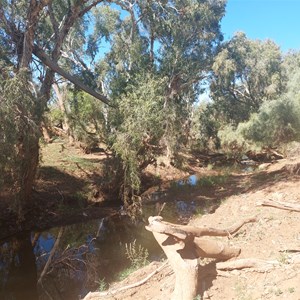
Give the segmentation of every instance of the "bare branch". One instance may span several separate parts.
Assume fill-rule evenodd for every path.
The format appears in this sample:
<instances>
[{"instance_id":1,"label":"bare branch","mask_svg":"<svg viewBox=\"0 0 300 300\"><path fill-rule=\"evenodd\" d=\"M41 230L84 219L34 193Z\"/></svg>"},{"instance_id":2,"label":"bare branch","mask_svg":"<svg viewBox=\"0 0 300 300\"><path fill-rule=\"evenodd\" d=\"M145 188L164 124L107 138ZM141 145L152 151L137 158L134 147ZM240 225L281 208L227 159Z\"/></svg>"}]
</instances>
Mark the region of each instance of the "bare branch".
<instances>
[{"instance_id":1,"label":"bare branch","mask_svg":"<svg viewBox=\"0 0 300 300\"><path fill-rule=\"evenodd\" d=\"M38 280L38 284L40 284L47 271L49 267L56 250L59 244L64 231L64 227L62 227L59 232L56 240L52 249L51 250L49 257L45 266L41 274L39 279Z\"/></svg>"},{"instance_id":2,"label":"bare branch","mask_svg":"<svg viewBox=\"0 0 300 300\"><path fill-rule=\"evenodd\" d=\"M39 47L35 45L33 51L34 55L35 55L48 67L53 71L59 74L71 82L84 91L103 102L104 103L110 106L113 106L109 103L109 99L103 95L100 94L96 92L96 91L82 83L82 82L70 74L65 71L60 67L59 67L57 63L50 59Z\"/></svg>"},{"instance_id":3,"label":"bare branch","mask_svg":"<svg viewBox=\"0 0 300 300\"><path fill-rule=\"evenodd\" d=\"M78 17L81 17L89 11L98 4L104 1L102 0L96 0L94 1L89 5L83 9L79 12Z\"/></svg>"},{"instance_id":4,"label":"bare branch","mask_svg":"<svg viewBox=\"0 0 300 300\"><path fill-rule=\"evenodd\" d=\"M289 203L271 200L264 200L262 201L257 203L257 205L264 206L268 206L280 209L287 210L291 211L300 212L300 205L295 203Z\"/></svg>"},{"instance_id":5,"label":"bare branch","mask_svg":"<svg viewBox=\"0 0 300 300\"><path fill-rule=\"evenodd\" d=\"M105 292L92 292L88 293L84 299L82 300L86 300L99 299L106 296L113 295L123 292L126 290L134 288L140 286L144 284L151 278L156 274L160 272L161 270L167 266L168 262L167 260L166 262L143 279L137 282L120 288L115 290L109 290Z\"/></svg>"},{"instance_id":6,"label":"bare branch","mask_svg":"<svg viewBox=\"0 0 300 300\"><path fill-rule=\"evenodd\" d=\"M210 236L228 236L238 231L244 224L257 221L256 217L251 217L237 223L230 227L226 229L222 229L210 228L203 227L201 228L192 226L180 225L175 224L162 221L162 217L149 217L149 225L145 228L150 231L172 235L179 239L184 240L191 236L195 237Z\"/></svg>"}]
</instances>

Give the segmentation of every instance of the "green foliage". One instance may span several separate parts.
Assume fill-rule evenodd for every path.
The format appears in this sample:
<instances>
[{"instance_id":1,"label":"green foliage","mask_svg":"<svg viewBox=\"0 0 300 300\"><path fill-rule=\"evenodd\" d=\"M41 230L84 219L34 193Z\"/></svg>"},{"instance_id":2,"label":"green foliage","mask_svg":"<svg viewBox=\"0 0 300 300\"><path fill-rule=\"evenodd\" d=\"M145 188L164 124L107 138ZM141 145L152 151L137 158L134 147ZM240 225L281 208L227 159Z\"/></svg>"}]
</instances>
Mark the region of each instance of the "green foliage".
<instances>
[{"instance_id":1,"label":"green foliage","mask_svg":"<svg viewBox=\"0 0 300 300\"><path fill-rule=\"evenodd\" d=\"M89 147L97 144L105 132L104 132L104 125L105 119L103 110L103 106L101 102L93 97L83 92L76 92L73 96L69 98L70 113L68 114L68 118L74 135L77 140L82 142Z\"/></svg>"},{"instance_id":2,"label":"green foliage","mask_svg":"<svg viewBox=\"0 0 300 300\"><path fill-rule=\"evenodd\" d=\"M52 105L54 106L50 106L50 110L48 114L47 112L47 116L52 127L53 126L61 126L61 123L62 125L64 119L64 115L62 111L56 106Z\"/></svg>"},{"instance_id":3,"label":"green foliage","mask_svg":"<svg viewBox=\"0 0 300 300\"><path fill-rule=\"evenodd\" d=\"M47 116L51 126L56 126L64 128L66 120L68 124L69 135L70 133L76 141L80 142L81 147L87 152L98 145L98 143L104 140L106 134L105 123L106 122L102 103L98 100L86 93L80 91L62 90L61 92L64 99L64 112L56 102L52 103L49 107L49 112Z\"/></svg>"},{"instance_id":4,"label":"green foliage","mask_svg":"<svg viewBox=\"0 0 300 300\"><path fill-rule=\"evenodd\" d=\"M27 168L30 162L29 158L32 154L31 149L32 142L38 141L39 133L39 129L37 125L40 116L34 93L34 89L28 79L28 75L25 71L21 71L17 74L13 74L9 68L0 74L0 139L1 143L0 162L0 184L9 183L14 190L14 193L17 197L21 184L23 175L22 171Z\"/></svg>"},{"instance_id":5,"label":"green foliage","mask_svg":"<svg viewBox=\"0 0 300 300\"><path fill-rule=\"evenodd\" d=\"M140 268L141 268L145 266L149 263L148 258L149 255L148 250L139 245L136 244L136 240L135 239L132 243L126 244L125 245L125 254L127 258L130 262L130 266L121 271L117 276L118 280L123 280L129 276L132 273Z\"/></svg>"},{"instance_id":6,"label":"green foliage","mask_svg":"<svg viewBox=\"0 0 300 300\"><path fill-rule=\"evenodd\" d=\"M225 116L228 122L233 122L236 126L239 122L248 120L251 114L258 111L263 102L269 100L274 99L284 91L285 83L285 77L282 71L281 64L281 53L279 47L273 42L269 40L263 41L247 39L244 33L237 33L229 42L225 43L216 58L213 67L213 79L210 86L212 99L217 110Z\"/></svg>"},{"instance_id":7,"label":"green foliage","mask_svg":"<svg viewBox=\"0 0 300 300\"><path fill-rule=\"evenodd\" d=\"M123 95L120 101L118 110L111 116L112 120L111 126L116 130L111 137L112 147L123 163L124 175L124 184L131 187L134 190L139 190L140 184L140 172L142 168L146 167L148 163L152 162L154 158L154 154L158 151L158 143L163 134L162 124L165 116L163 108L163 96L164 79L157 79L147 75L137 79L138 85L128 86L127 93Z\"/></svg>"},{"instance_id":8,"label":"green foliage","mask_svg":"<svg viewBox=\"0 0 300 300\"><path fill-rule=\"evenodd\" d=\"M248 122L240 123L236 129L231 126L227 126L218 133L221 140L223 149L233 153L242 153L250 149L266 146L275 146L295 140L299 140L300 136L299 134L300 130L300 99L298 98L291 100L284 96L282 98L268 102L261 107L258 113L252 115Z\"/></svg>"},{"instance_id":9,"label":"green foliage","mask_svg":"<svg viewBox=\"0 0 300 300\"><path fill-rule=\"evenodd\" d=\"M125 244L125 249L126 257L130 260L132 268L137 269L142 267L148 264L148 257L149 255L148 250L139 245L136 244L136 240L133 241L133 242L129 244Z\"/></svg>"},{"instance_id":10,"label":"green foliage","mask_svg":"<svg viewBox=\"0 0 300 300\"><path fill-rule=\"evenodd\" d=\"M257 143L260 145L273 146L292 141L300 138L299 131L300 133L300 98L292 99L293 100L283 97L281 99L270 102L266 105L263 105L258 113L252 116L248 122L240 124L238 129L246 139Z\"/></svg>"},{"instance_id":11,"label":"green foliage","mask_svg":"<svg viewBox=\"0 0 300 300\"><path fill-rule=\"evenodd\" d=\"M299 140L300 136L300 91L299 87L300 69L300 58L299 53L291 53L286 56L282 66L282 73L284 73L287 81L285 93L277 94L273 100L270 99L266 102L262 103L257 112L250 115L249 120L232 125L230 124L222 127L218 134L222 144L222 148L227 152L230 152L235 155L241 154L247 150L251 149L260 148L266 146L276 146L293 141Z\"/></svg>"},{"instance_id":12,"label":"green foliage","mask_svg":"<svg viewBox=\"0 0 300 300\"><path fill-rule=\"evenodd\" d=\"M101 279L96 282L99 284L98 290L99 292L103 292L103 291L107 290L108 286L108 285L105 280L106 279Z\"/></svg>"},{"instance_id":13,"label":"green foliage","mask_svg":"<svg viewBox=\"0 0 300 300\"><path fill-rule=\"evenodd\" d=\"M237 158L242 156L249 148L250 147L243 136L234 126L230 125L226 125L218 132L218 136L221 142L222 148L222 150L230 156L237 157Z\"/></svg>"},{"instance_id":14,"label":"green foliage","mask_svg":"<svg viewBox=\"0 0 300 300\"><path fill-rule=\"evenodd\" d=\"M191 134L193 139L192 148L196 150L217 150L220 146L220 141L218 135L218 131L221 125L221 120L217 117L217 113L211 103L203 103L195 109L193 118L192 123L192 130Z\"/></svg>"}]
</instances>

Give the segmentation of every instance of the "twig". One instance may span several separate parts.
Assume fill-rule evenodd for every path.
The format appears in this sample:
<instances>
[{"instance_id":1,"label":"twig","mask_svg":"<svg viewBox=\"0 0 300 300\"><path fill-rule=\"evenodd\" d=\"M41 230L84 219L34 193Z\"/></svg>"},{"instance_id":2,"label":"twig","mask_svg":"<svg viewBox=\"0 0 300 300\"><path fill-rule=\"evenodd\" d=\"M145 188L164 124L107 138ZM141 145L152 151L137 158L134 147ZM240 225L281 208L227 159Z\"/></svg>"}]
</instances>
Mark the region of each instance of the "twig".
<instances>
[{"instance_id":1,"label":"twig","mask_svg":"<svg viewBox=\"0 0 300 300\"><path fill-rule=\"evenodd\" d=\"M137 287L144 284L145 283L152 277L159 272L164 268L165 268L168 263L168 261L167 261L157 269L151 273L146 277L144 279L133 284L128 285L115 290L103 292L89 292L83 300L86 300L99 299L104 296L114 295L118 293L122 292L129 289Z\"/></svg>"},{"instance_id":2,"label":"twig","mask_svg":"<svg viewBox=\"0 0 300 300\"><path fill-rule=\"evenodd\" d=\"M166 204L166 202L164 202L160 208L160 209L157 215L158 215L159 217L162 212Z\"/></svg>"},{"instance_id":3,"label":"twig","mask_svg":"<svg viewBox=\"0 0 300 300\"><path fill-rule=\"evenodd\" d=\"M258 204L256 205L263 206L268 206L280 209L292 211L300 212L300 205L292 203L285 203L277 201L271 200L264 200L256 203Z\"/></svg>"}]
</instances>

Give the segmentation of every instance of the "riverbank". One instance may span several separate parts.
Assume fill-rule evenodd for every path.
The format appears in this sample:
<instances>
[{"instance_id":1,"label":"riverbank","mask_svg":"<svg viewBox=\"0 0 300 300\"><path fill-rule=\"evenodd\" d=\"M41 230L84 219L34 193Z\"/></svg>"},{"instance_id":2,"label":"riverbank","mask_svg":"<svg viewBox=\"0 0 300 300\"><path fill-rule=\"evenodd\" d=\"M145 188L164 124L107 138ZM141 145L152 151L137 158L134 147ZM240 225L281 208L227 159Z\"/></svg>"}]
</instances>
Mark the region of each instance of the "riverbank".
<instances>
[{"instance_id":1,"label":"riverbank","mask_svg":"<svg viewBox=\"0 0 300 300\"><path fill-rule=\"evenodd\" d=\"M199 299L221 300L226 299L279 299L300 300L300 294L299 284L300 278L300 226L300 212L259 205L262 201L267 200L288 204L300 205L300 191L299 182L300 158L293 158L278 161L266 167L266 169L238 176L239 180L235 182L227 183L227 187L232 189L236 188L236 192L225 198L217 209L213 213L195 216L190 220L189 224L195 226L204 226L218 228L225 228L250 216L257 215L257 222L245 225L237 234L228 238L227 243L241 248L241 253L238 259L242 258L259 259L274 262L268 267L262 267L217 271L215 260L202 260L199 283ZM137 271L121 282L113 284L104 299L140 300L153 299L157 300L170 299L174 286L175 278L170 265L163 266L164 262L155 262ZM163 268L140 286L132 287L160 267ZM221 239L226 242L226 238Z\"/></svg>"},{"instance_id":2,"label":"riverbank","mask_svg":"<svg viewBox=\"0 0 300 300\"><path fill-rule=\"evenodd\" d=\"M40 145L40 163L35 184L33 191L34 205L27 210L23 215L19 215L17 210L15 210L13 200L0 202L0 225L1 229L0 240L7 238L21 231L42 231L52 227L63 226L92 219L108 217L119 213L122 203L120 199L119 190L115 183L117 169L111 156L110 152L100 147L96 148L92 153L85 153L81 148L69 144L67 140L58 137L52 143ZM161 158L156 167L150 166L145 171L142 177L143 190L150 194L160 188L168 188L171 182L203 170L196 164L187 164L186 168L179 169L172 166L166 166Z\"/></svg>"},{"instance_id":3,"label":"riverbank","mask_svg":"<svg viewBox=\"0 0 300 300\"><path fill-rule=\"evenodd\" d=\"M221 228L225 228L249 216L258 215L258 222L244 227L235 235L230 237L227 242L242 249L241 258L257 258L279 262L279 269L265 270L217 271L215 261L203 261L199 293L203 299L269 299L283 295L288 299L299 300L296 281L299 280L299 265L294 260L299 252L299 213L258 206L256 202L269 199L289 203L299 203L299 187L300 161L296 158L283 159L260 165L257 169L232 166L218 168L212 165L205 165L196 157L186 157L186 165L180 170L172 166L166 166L162 159L157 165L147 168L143 177L146 188L141 197L143 204L143 220L138 227L123 220L121 205L105 187L109 187L110 179L106 170L111 155L100 149L97 153L85 154L80 150L59 140L42 147L42 158L34 193L37 205L29 211L27 217L17 223L14 217L9 218L0 235L9 237L20 231L25 232L28 250L31 239L36 244L30 255L34 254L36 258L32 260L33 268L39 277L53 248L56 258L49 264L52 266L43 280L43 286L53 293L52 283L70 282L74 285L71 291L59 286L55 296L73 300L72 290L82 297L90 290L103 289L109 282L111 291L123 289L123 292L114 294L115 299L170 299L174 285L174 276L170 267L159 259L157 249L152 253L151 264L137 271L121 282L111 284L128 264L126 245L135 245L139 248L139 235L145 235L141 227L145 227L147 216L160 213L166 221L177 223ZM127 286L139 282L157 269L161 270L143 283L141 287L127 289ZM141 251L158 246L150 233ZM110 220L112 215L116 216L117 222L109 225ZM253 288L257 279L260 283L257 293ZM73 275L69 278L63 271L65 267ZM18 236L9 241L14 248ZM79 261L77 256L82 254L80 249L85 249ZM119 260L111 259L112 252ZM60 245L55 249L56 239ZM65 226L78 223L78 226ZM12 273L11 280L16 280ZM56 282L51 275L55 274ZM47 231L50 227L58 227ZM60 241L60 231L63 235ZM77 262L74 266L74 257Z\"/></svg>"}]
</instances>

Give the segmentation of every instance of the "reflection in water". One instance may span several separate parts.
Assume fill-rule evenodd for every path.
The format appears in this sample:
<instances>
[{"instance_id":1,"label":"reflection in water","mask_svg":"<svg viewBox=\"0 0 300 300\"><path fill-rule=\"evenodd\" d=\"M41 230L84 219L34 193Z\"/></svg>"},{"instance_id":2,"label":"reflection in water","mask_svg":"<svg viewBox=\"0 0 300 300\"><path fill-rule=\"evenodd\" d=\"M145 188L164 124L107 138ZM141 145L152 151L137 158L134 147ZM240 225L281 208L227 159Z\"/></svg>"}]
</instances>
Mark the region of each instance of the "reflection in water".
<instances>
[{"instance_id":1,"label":"reflection in water","mask_svg":"<svg viewBox=\"0 0 300 300\"><path fill-rule=\"evenodd\" d=\"M0 299L8 300L33 300L38 299L36 284L37 280L37 275L35 261L35 257L33 253L30 235L30 233L23 233L14 237L3 245L0 249Z\"/></svg>"},{"instance_id":2,"label":"reflection in water","mask_svg":"<svg viewBox=\"0 0 300 300\"><path fill-rule=\"evenodd\" d=\"M126 257L125 245L136 240L138 245L148 249L152 259L161 255L160 247L154 241L152 234L144 229L144 224L132 224L126 216L116 216L115 218L94 220L86 223L76 224L65 227L63 231L59 228L53 228L47 232L43 232L38 235L27 233L14 237L0 246L0 300L35 300L39 299L72 300L82 298L89 290L96 290L103 280L107 283L117 279L117 274L130 265L130 261Z\"/></svg>"},{"instance_id":3,"label":"reflection in water","mask_svg":"<svg viewBox=\"0 0 300 300\"><path fill-rule=\"evenodd\" d=\"M126 215L119 215L112 218L100 219L64 227L64 229L54 228L46 232L38 233L24 233L14 237L0 246L0 300L47 300L51 299L60 300L74 300L85 296L88 291L97 289L103 282L110 283L118 278L120 272L131 264L126 255L126 249L125 245L136 241L136 245L140 245L149 252L149 260L161 259L162 251L151 233L144 229L147 218L160 212L165 220L173 222L186 222L199 207L204 207L205 202L189 201L178 199L167 202L161 212L162 205L165 193L157 194L156 202L148 203L143 205L143 217L145 222L133 224ZM178 182L181 187L185 184L196 185L198 178L192 175L186 181Z\"/></svg>"}]
</instances>

